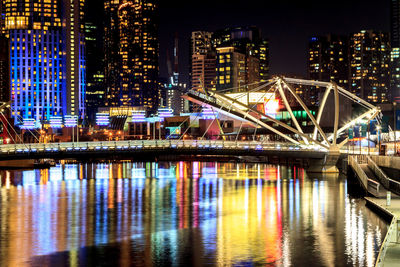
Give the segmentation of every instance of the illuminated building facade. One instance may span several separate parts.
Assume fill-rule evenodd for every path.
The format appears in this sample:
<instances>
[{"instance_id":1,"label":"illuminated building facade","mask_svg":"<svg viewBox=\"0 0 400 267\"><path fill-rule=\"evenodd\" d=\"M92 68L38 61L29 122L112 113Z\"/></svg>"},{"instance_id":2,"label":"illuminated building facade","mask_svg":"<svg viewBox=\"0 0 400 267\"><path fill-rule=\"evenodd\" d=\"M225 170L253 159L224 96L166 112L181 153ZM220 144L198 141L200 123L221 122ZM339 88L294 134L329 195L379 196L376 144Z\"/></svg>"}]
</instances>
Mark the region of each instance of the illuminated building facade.
<instances>
[{"instance_id":1,"label":"illuminated building facade","mask_svg":"<svg viewBox=\"0 0 400 267\"><path fill-rule=\"evenodd\" d=\"M170 84L164 84L164 91L165 89L164 98L164 106L172 110L174 115L181 115L179 114L185 111L186 100L182 97L184 93L186 90L186 84L181 83L176 85Z\"/></svg>"},{"instance_id":2,"label":"illuminated building facade","mask_svg":"<svg viewBox=\"0 0 400 267\"><path fill-rule=\"evenodd\" d=\"M390 86L392 98L392 101L399 102L400 102L400 48L398 47L393 47L391 52L390 59L390 68L391 74L390 79L391 77Z\"/></svg>"},{"instance_id":3,"label":"illuminated building facade","mask_svg":"<svg viewBox=\"0 0 400 267\"><path fill-rule=\"evenodd\" d=\"M0 3L0 35L1 35L5 34L6 30L5 32L5 1L1 0Z\"/></svg>"},{"instance_id":4,"label":"illuminated building facade","mask_svg":"<svg viewBox=\"0 0 400 267\"><path fill-rule=\"evenodd\" d=\"M210 52L205 55L200 54L196 54L192 55L192 89L198 91L203 91L203 87L207 90L215 90L216 68L216 62L215 53Z\"/></svg>"},{"instance_id":5,"label":"illuminated building facade","mask_svg":"<svg viewBox=\"0 0 400 267\"><path fill-rule=\"evenodd\" d=\"M177 33L175 36L175 43L173 55L174 57L174 66L172 69L172 61L167 53L167 59L168 75L169 77L162 87L162 98L163 100L160 106L166 108L166 110L170 110L175 115L180 115L185 109L185 105L187 108L189 104L188 101L181 97L187 91L187 86L185 83L181 83L179 77L180 76L179 69L179 41Z\"/></svg>"},{"instance_id":6,"label":"illuminated building facade","mask_svg":"<svg viewBox=\"0 0 400 267\"><path fill-rule=\"evenodd\" d=\"M105 1L105 9L107 20L105 31L106 38L105 42L106 56L106 94L108 106L139 106L151 111L155 111L158 107L160 96L158 78L159 71L158 62L159 51L158 32L158 0L134 1L126 1Z\"/></svg>"},{"instance_id":7,"label":"illuminated building facade","mask_svg":"<svg viewBox=\"0 0 400 267\"><path fill-rule=\"evenodd\" d=\"M230 28L222 30L216 31L212 36L212 40L214 48L229 47L233 47L241 53L245 54L248 58L253 57L258 59L259 63L258 70L260 81L266 81L269 76L269 44L268 40L263 38L261 31L258 27L252 26L250 27L244 27Z\"/></svg>"},{"instance_id":8,"label":"illuminated building facade","mask_svg":"<svg viewBox=\"0 0 400 267\"><path fill-rule=\"evenodd\" d=\"M5 30L10 39L10 77L12 108L12 112L16 124L21 124L26 120L33 120L37 123L50 120L52 116L69 115L84 117L85 76L84 41L81 34L84 0L63 1L49 0L32 1L12 0L4 0L5 16Z\"/></svg>"},{"instance_id":9,"label":"illuminated building facade","mask_svg":"<svg viewBox=\"0 0 400 267\"><path fill-rule=\"evenodd\" d=\"M45 120L49 120L51 116L63 115L64 107L66 106L65 91L65 77L63 68L62 41L61 31L57 30L42 31L40 30L11 30L10 35L11 51L10 55L11 69L11 95L13 114L17 123L27 119L33 119L37 122Z\"/></svg>"},{"instance_id":10,"label":"illuminated building facade","mask_svg":"<svg viewBox=\"0 0 400 267\"><path fill-rule=\"evenodd\" d=\"M63 38L66 67L66 105L67 109L66 111L68 115L77 116L81 119L84 119L85 113L86 78L86 74L85 39L84 35L85 31L84 17L85 5L85 0L63 0L63 6L62 10L63 14Z\"/></svg>"},{"instance_id":11,"label":"illuminated building facade","mask_svg":"<svg viewBox=\"0 0 400 267\"><path fill-rule=\"evenodd\" d=\"M203 90L203 87L209 90L215 90L215 52L213 51L212 38L212 33L204 31L196 31L192 33L191 39L190 54L190 68L189 72L190 78L190 88L198 91Z\"/></svg>"},{"instance_id":12,"label":"illuminated building facade","mask_svg":"<svg viewBox=\"0 0 400 267\"><path fill-rule=\"evenodd\" d=\"M9 39L3 36L0 36L0 102L6 102L10 100L10 64L9 55L10 57L9 50Z\"/></svg>"},{"instance_id":13,"label":"illuminated building facade","mask_svg":"<svg viewBox=\"0 0 400 267\"><path fill-rule=\"evenodd\" d=\"M330 82L333 81L338 85L348 90L349 84L349 66L348 43L348 38L344 36L328 35L322 36L312 37L309 42L308 53L308 78L313 80ZM309 91L310 102L316 105L319 101L319 88L311 87Z\"/></svg>"},{"instance_id":14,"label":"illuminated building facade","mask_svg":"<svg viewBox=\"0 0 400 267\"><path fill-rule=\"evenodd\" d=\"M223 47L217 48L216 71L216 91L244 92L252 89L260 79L260 61L255 57L243 53L237 52L234 47Z\"/></svg>"},{"instance_id":15,"label":"illuminated building facade","mask_svg":"<svg viewBox=\"0 0 400 267\"><path fill-rule=\"evenodd\" d=\"M387 33L369 30L353 34L350 39L350 91L360 97L372 103L383 103L387 102L391 99L389 90L390 84L390 71L389 67L390 61L390 50L389 34Z\"/></svg>"},{"instance_id":16,"label":"illuminated building facade","mask_svg":"<svg viewBox=\"0 0 400 267\"><path fill-rule=\"evenodd\" d=\"M115 107L119 105L119 94L117 93L119 90L119 52L118 48L119 44L118 16L119 0L114 1L106 0L104 3L105 20L104 35L104 45L105 67L104 71L105 79L105 106Z\"/></svg>"},{"instance_id":17,"label":"illuminated building facade","mask_svg":"<svg viewBox=\"0 0 400 267\"><path fill-rule=\"evenodd\" d=\"M85 23L85 33L86 55L86 75L87 79L86 100L86 117L89 123L94 123L96 119L96 115L99 107L104 107L105 105L104 101L105 97L104 74L104 54L103 39L104 33L103 20L98 18L104 18L104 7L98 3L98 0L89 0L86 2Z\"/></svg>"},{"instance_id":18,"label":"illuminated building facade","mask_svg":"<svg viewBox=\"0 0 400 267\"><path fill-rule=\"evenodd\" d=\"M344 88L348 88L348 38L344 36L327 35L327 36L311 37L309 44L308 73L310 79L314 80L331 82L332 81Z\"/></svg>"}]
</instances>

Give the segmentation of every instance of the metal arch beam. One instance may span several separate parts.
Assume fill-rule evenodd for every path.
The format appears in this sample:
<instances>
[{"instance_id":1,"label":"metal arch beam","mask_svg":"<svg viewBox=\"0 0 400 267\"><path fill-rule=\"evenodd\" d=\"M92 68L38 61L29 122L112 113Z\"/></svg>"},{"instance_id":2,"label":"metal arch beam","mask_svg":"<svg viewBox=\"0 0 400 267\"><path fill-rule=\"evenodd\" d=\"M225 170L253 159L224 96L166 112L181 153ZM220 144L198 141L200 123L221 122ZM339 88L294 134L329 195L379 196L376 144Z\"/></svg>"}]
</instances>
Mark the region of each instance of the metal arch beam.
<instances>
[{"instance_id":1,"label":"metal arch beam","mask_svg":"<svg viewBox=\"0 0 400 267\"><path fill-rule=\"evenodd\" d=\"M293 78L284 77L283 79L287 82L293 84L299 84L303 85L314 86L327 87L331 85L331 83L329 82L324 82L312 80L308 80Z\"/></svg>"},{"instance_id":2,"label":"metal arch beam","mask_svg":"<svg viewBox=\"0 0 400 267\"><path fill-rule=\"evenodd\" d=\"M259 90L269 86L272 84L274 84L276 82L275 79L270 79L266 81L265 80L264 84L260 85L253 89L247 92L242 93L242 94L246 94L250 92L257 92ZM238 89L240 87L231 87L233 88L229 88L222 90L218 91L220 92L226 92L234 89ZM261 82L257 82L257 83L250 84L248 85L253 85L263 83Z\"/></svg>"},{"instance_id":3,"label":"metal arch beam","mask_svg":"<svg viewBox=\"0 0 400 267\"><path fill-rule=\"evenodd\" d=\"M325 133L317 122L314 117L311 113L308 108L298 95L296 93L290 85L283 79L281 79L298 102L306 112L313 123L317 128L323 138L325 142L329 143L328 139Z\"/></svg>"},{"instance_id":4,"label":"metal arch beam","mask_svg":"<svg viewBox=\"0 0 400 267\"><path fill-rule=\"evenodd\" d=\"M377 117L375 116L379 115L380 111L376 109L372 109L368 111L359 116L348 123L346 124L337 131L337 136L341 134L342 132L346 130L351 126L357 122L357 121L365 118L369 116L373 117ZM334 136L333 134L329 136L328 139L331 140L332 140Z\"/></svg>"},{"instance_id":5,"label":"metal arch beam","mask_svg":"<svg viewBox=\"0 0 400 267\"><path fill-rule=\"evenodd\" d=\"M308 140L312 143L314 143L324 148L328 149L330 148L326 145L316 140L314 140L308 136L285 124L271 117L256 110L254 110L240 102L224 95L222 95L216 92L209 92L221 102L227 105L231 105L231 102L235 102L237 105L241 106L246 109L253 111L253 112L265 117L269 120L281 126L294 133L306 138ZM253 121L257 123L258 120L258 125L259 125L270 130L284 138L289 140L294 143L299 144L299 142L294 140L270 126L264 123L253 116L252 117L249 113L246 117L252 118ZM242 114L247 114L242 110L241 110L236 106L234 104L234 109L238 112Z\"/></svg>"},{"instance_id":6,"label":"metal arch beam","mask_svg":"<svg viewBox=\"0 0 400 267\"><path fill-rule=\"evenodd\" d=\"M261 126L275 133L291 142L295 144L300 144L298 141L291 138L287 136L270 126L264 123L247 112L243 112L245 111L239 109L234 106L234 110L235 108L237 112L241 114L246 118L249 118L246 120L250 120L253 122L251 123L256 123L256 124ZM229 102L221 99L218 99L222 102L226 104L229 104Z\"/></svg>"},{"instance_id":7,"label":"metal arch beam","mask_svg":"<svg viewBox=\"0 0 400 267\"><path fill-rule=\"evenodd\" d=\"M280 80L277 81L278 89L285 106L291 117L296 128L299 132L304 133L297 120L293 113L288 101L286 97L283 89L282 84ZM308 142L307 138L303 137L302 137L305 143L308 144Z\"/></svg>"},{"instance_id":8,"label":"metal arch beam","mask_svg":"<svg viewBox=\"0 0 400 267\"><path fill-rule=\"evenodd\" d=\"M348 91L343 88L339 86L337 86L337 88L339 92L340 93L351 98L354 102L359 102L368 107L371 109L375 109L376 107L368 102L357 96Z\"/></svg>"},{"instance_id":9,"label":"metal arch beam","mask_svg":"<svg viewBox=\"0 0 400 267\"><path fill-rule=\"evenodd\" d=\"M316 120L318 124L320 123L325 106L331 90L333 89L331 88L333 87L330 86L326 87L326 90L322 99L319 110L317 116ZM313 134L313 139L317 139L318 128L315 126Z\"/></svg>"},{"instance_id":10,"label":"metal arch beam","mask_svg":"<svg viewBox=\"0 0 400 267\"><path fill-rule=\"evenodd\" d=\"M337 86L334 82L333 84L333 86L335 101L335 113L334 128L334 132L333 145L336 146L337 144L337 135L339 123L339 113L340 111L339 94Z\"/></svg>"},{"instance_id":11,"label":"metal arch beam","mask_svg":"<svg viewBox=\"0 0 400 267\"><path fill-rule=\"evenodd\" d=\"M343 142L338 145L339 149L343 147L349 140L347 137ZM375 119L380 113L381 112L376 112L374 115L369 118L369 121Z\"/></svg>"},{"instance_id":12,"label":"metal arch beam","mask_svg":"<svg viewBox=\"0 0 400 267\"><path fill-rule=\"evenodd\" d=\"M339 144L338 143L338 148L341 149L344 145L348 143L349 139L350 138L346 138L346 139Z\"/></svg>"},{"instance_id":13,"label":"metal arch beam","mask_svg":"<svg viewBox=\"0 0 400 267\"><path fill-rule=\"evenodd\" d=\"M289 83L294 84L298 84L312 86L316 86L327 87L333 85L329 82L324 82L312 80L308 80L284 77L283 80ZM337 86L339 93L343 94L353 99L353 101L362 103L362 104L367 106L372 109L376 107L361 98L355 95L343 88L339 86Z\"/></svg>"},{"instance_id":14,"label":"metal arch beam","mask_svg":"<svg viewBox=\"0 0 400 267\"><path fill-rule=\"evenodd\" d=\"M373 115L375 118L380 112L375 106L355 95L341 87L334 84L335 98L335 116L334 135L329 136L328 140L332 140L335 136L336 137L333 143L335 145L337 137L345 130L349 128L352 124L358 120L366 117L372 113L370 112L377 111ZM342 128L338 129L338 117L337 113L339 112L339 106L337 98L339 93L340 94L346 97L351 99L353 102L357 102L365 107L370 109L370 110L353 120ZM313 86L319 86L329 88L333 84L328 82L310 81L301 79L287 78L283 78L283 80L292 83ZM326 98L330 95L326 93L327 95L323 97L323 107L325 107ZM314 134L313 138L316 139L316 133L314 130ZM319 125L320 120L319 118L318 123ZM321 114L322 116L322 111Z\"/></svg>"}]
</instances>

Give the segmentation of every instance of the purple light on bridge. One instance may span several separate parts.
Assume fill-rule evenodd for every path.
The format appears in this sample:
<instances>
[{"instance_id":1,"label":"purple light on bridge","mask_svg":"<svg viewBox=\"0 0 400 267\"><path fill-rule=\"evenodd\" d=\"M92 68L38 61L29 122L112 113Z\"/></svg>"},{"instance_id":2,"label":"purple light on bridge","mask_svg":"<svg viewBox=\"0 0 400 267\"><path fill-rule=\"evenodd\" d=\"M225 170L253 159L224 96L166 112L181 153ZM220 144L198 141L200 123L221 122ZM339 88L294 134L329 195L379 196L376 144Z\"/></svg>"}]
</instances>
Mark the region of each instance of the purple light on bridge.
<instances>
[{"instance_id":1,"label":"purple light on bridge","mask_svg":"<svg viewBox=\"0 0 400 267\"><path fill-rule=\"evenodd\" d=\"M96 124L99 126L108 126L110 121L109 117L110 117L108 113L97 113L96 116Z\"/></svg>"},{"instance_id":2,"label":"purple light on bridge","mask_svg":"<svg viewBox=\"0 0 400 267\"><path fill-rule=\"evenodd\" d=\"M146 111L142 110L137 110L132 112L132 122L146 122Z\"/></svg>"}]
</instances>

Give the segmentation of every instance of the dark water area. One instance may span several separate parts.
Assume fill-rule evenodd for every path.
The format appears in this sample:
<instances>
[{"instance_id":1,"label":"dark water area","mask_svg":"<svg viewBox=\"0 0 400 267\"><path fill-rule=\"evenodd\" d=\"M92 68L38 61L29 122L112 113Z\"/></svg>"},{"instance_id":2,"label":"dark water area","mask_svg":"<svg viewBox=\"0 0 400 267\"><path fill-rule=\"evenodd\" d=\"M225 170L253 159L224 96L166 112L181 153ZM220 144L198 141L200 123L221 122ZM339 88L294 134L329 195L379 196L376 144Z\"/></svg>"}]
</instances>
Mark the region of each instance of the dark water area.
<instances>
[{"instance_id":1,"label":"dark water area","mask_svg":"<svg viewBox=\"0 0 400 267\"><path fill-rule=\"evenodd\" d=\"M61 164L46 170L0 171L0 266L233 266L374 266L376 257L387 230L387 223L367 208L364 201L350 196L346 177L328 176L309 177L302 168L258 164L194 162L161 163L141 163L123 162L110 164Z\"/></svg>"}]
</instances>

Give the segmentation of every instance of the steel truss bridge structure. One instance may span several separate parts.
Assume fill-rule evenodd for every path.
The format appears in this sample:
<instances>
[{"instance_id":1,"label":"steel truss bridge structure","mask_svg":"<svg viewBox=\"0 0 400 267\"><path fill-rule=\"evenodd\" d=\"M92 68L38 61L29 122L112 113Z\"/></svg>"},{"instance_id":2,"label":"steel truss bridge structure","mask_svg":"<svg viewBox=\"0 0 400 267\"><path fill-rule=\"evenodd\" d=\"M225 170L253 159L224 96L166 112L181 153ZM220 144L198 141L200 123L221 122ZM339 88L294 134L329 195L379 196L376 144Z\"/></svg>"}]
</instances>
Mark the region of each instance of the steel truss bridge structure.
<instances>
[{"instance_id":1,"label":"steel truss bridge structure","mask_svg":"<svg viewBox=\"0 0 400 267\"><path fill-rule=\"evenodd\" d=\"M234 155L273 154L290 155L294 153L299 157L304 156L318 160L314 165L316 171L337 172L335 165L341 153L340 151L349 139L342 137L347 129L364 119L370 120L375 119L380 119L380 109L331 82L323 82L280 77L275 77L265 83L260 83L257 87L234 98L230 97L222 92L208 91L201 92L190 90L185 97L203 107L212 108L218 123L218 114L222 114L245 123L252 125L255 129L263 128L279 136L288 142L279 145L269 143L268 141L252 142L238 140L242 125L238 131L235 141L182 140L184 133L179 140L162 140L99 142L71 143L30 144L6 145L0 145L0 160L24 158L68 158L86 155L108 155L114 153L138 154L143 153L187 153L193 155ZM238 100L242 96L254 92L262 92L259 102L272 93L281 100L290 117L293 125L289 125L255 108ZM323 94L318 110L314 116L303 100L296 92L296 86L311 86L318 87ZM363 107L363 112L340 127L340 96ZM293 110L289 102L289 97L294 100L306 113L314 128L312 133L306 133L294 115ZM326 133L320 125L321 119L328 103L333 98L334 108L333 133ZM0 109L0 115L5 117L2 109L9 104L5 104ZM281 129L285 129L284 133Z\"/></svg>"},{"instance_id":2,"label":"steel truss bridge structure","mask_svg":"<svg viewBox=\"0 0 400 267\"><path fill-rule=\"evenodd\" d=\"M236 97L232 98L223 93L215 91L201 92L191 90L187 95L188 99L201 105L213 109L215 113L220 113L251 124L257 128L264 128L287 140L289 143L318 146L323 150L337 150L341 148L348 142L347 138L338 144L337 142L346 131L357 123L364 119L371 120L378 118L381 113L379 108L374 106L366 101L340 87L332 82L323 82L280 77L276 77L252 90ZM269 115L259 111L253 106L247 105L239 101L238 98L254 92L263 92L259 100L260 101L271 93L275 93L278 98L282 99L285 108L288 112L293 123L294 127L276 119ZM314 116L303 100L296 92L295 85L320 87L324 89L317 114ZM343 96L350 101L363 107L365 111L339 128L340 110L340 100L339 96ZM314 128L313 134L309 135L304 132L302 127L293 113L293 110L287 99L289 94L306 113ZM320 124L322 116L326 108L326 104L331 96L334 100L334 110L333 133L329 134L325 133ZM289 135L284 133L270 124L272 123L292 133ZM292 137L297 135L297 139Z\"/></svg>"},{"instance_id":3,"label":"steel truss bridge structure","mask_svg":"<svg viewBox=\"0 0 400 267\"><path fill-rule=\"evenodd\" d=\"M340 154L340 150L348 143L348 137L344 135L348 129L363 120L371 120L375 119L380 120L381 114L380 109L332 82L324 82L300 79L280 77L276 77L263 84L234 98L227 96L227 94L215 91L208 91L200 92L192 90L188 92L186 98L204 107L211 108L216 114L222 114L252 125L256 128L263 128L279 136L289 142L295 145L300 145L304 148L311 147L317 147L322 151L327 152L327 157L320 164L316 164L316 168L321 168L328 172L333 171L337 171L335 165ZM286 110L290 115L293 126L287 124L265 113L260 111L254 106L242 102L237 99L255 92L263 92L259 100L260 101L272 93L281 100ZM322 94L316 115L313 114L304 101L296 92L296 86L310 86L318 88ZM346 99L350 105L355 104L359 105L363 108L363 112L346 123L340 126L340 99ZM289 97L295 101L297 105L303 109L314 128L313 133L309 134L305 133L302 126L294 115L292 107L289 102ZM333 103L334 107L334 118L332 122L333 132L327 134L320 125L321 119L326 109L327 103ZM285 129L286 133L280 130ZM339 139L344 139L340 143Z\"/></svg>"}]
</instances>

